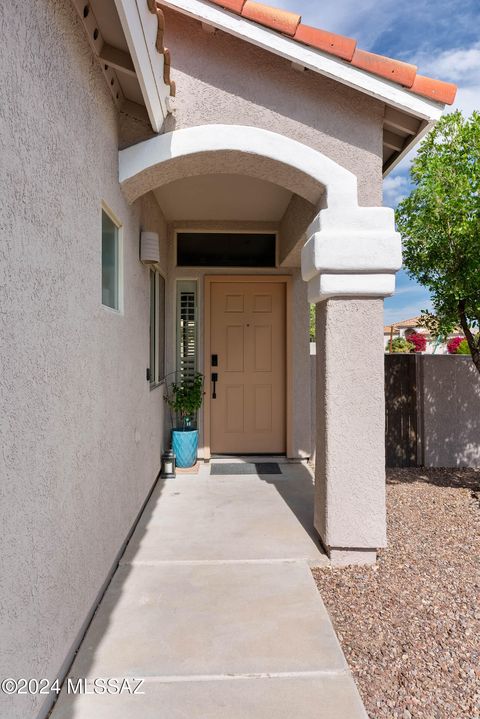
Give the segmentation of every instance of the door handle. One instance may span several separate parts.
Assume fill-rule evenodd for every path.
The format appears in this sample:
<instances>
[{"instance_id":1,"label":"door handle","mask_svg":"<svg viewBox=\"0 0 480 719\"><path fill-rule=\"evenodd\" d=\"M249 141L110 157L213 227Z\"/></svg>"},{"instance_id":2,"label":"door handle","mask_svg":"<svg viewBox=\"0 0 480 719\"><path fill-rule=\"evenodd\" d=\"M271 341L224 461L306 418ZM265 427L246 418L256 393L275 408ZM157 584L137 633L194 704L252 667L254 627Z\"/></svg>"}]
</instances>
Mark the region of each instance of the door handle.
<instances>
[{"instance_id":1,"label":"door handle","mask_svg":"<svg viewBox=\"0 0 480 719\"><path fill-rule=\"evenodd\" d=\"M212 399L216 399L216 384L218 380L218 373L212 373L211 376L211 381L213 385L212 398Z\"/></svg>"}]
</instances>

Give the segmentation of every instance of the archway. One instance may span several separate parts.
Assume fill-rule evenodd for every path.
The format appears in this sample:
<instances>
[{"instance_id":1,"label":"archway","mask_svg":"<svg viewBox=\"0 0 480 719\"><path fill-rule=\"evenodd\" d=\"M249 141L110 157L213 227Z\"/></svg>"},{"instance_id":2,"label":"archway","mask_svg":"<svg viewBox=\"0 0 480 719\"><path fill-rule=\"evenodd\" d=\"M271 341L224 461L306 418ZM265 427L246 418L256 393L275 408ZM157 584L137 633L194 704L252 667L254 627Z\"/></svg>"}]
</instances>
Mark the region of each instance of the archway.
<instances>
[{"instance_id":1,"label":"archway","mask_svg":"<svg viewBox=\"0 0 480 719\"><path fill-rule=\"evenodd\" d=\"M377 548L385 545L383 358L383 298L394 291L395 274L401 265L401 237L395 232L393 210L381 207L359 207L357 195L357 179L352 173L317 150L282 135L250 126L212 124L167 133L120 151L118 179L129 202L148 192L186 177L232 173L270 181L291 191L317 209L315 219L302 233L305 242L301 258L302 277L308 284L308 300L317 305L317 443L315 525L332 559L338 562L369 562L375 560Z\"/></svg>"}]
</instances>

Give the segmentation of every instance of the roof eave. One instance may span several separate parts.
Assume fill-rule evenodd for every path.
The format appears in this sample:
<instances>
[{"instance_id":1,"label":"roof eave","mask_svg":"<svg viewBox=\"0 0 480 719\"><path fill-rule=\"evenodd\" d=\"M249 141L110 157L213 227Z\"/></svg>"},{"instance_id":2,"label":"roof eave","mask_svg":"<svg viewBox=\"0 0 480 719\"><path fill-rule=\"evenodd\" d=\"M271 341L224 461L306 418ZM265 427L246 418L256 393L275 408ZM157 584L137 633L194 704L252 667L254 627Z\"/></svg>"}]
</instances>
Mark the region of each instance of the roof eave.
<instances>
[{"instance_id":1,"label":"roof eave","mask_svg":"<svg viewBox=\"0 0 480 719\"><path fill-rule=\"evenodd\" d=\"M119 17L140 86L145 104L152 127L155 132L160 132L165 118L169 110L169 99L171 92L170 86L164 82L165 58L163 52L157 52L158 20L154 13L149 11L147 1L143 0L139 3L128 0L114 0Z\"/></svg>"},{"instance_id":2,"label":"roof eave","mask_svg":"<svg viewBox=\"0 0 480 719\"><path fill-rule=\"evenodd\" d=\"M383 166L383 177L388 176L402 161L407 155L430 131L435 124L438 118L423 122L419 131L414 135L412 135L410 141L405 145L401 151L397 154Z\"/></svg>"},{"instance_id":3,"label":"roof eave","mask_svg":"<svg viewBox=\"0 0 480 719\"><path fill-rule=\"evenodd\" d=\"M160 0L162 5L177 11L276 54L295 63L369 95L397 109L401 110L429 123L439 119L445 106L433 100L419 96L400 86L359 69L344 61L321 51L301 44L286 36L252 22L218 6L214 6L204 0ZM393 161L396 165L405 154L406 149ZM409 144L410 149L417 140L415 135Z\"/></svg>"}]
</instances>

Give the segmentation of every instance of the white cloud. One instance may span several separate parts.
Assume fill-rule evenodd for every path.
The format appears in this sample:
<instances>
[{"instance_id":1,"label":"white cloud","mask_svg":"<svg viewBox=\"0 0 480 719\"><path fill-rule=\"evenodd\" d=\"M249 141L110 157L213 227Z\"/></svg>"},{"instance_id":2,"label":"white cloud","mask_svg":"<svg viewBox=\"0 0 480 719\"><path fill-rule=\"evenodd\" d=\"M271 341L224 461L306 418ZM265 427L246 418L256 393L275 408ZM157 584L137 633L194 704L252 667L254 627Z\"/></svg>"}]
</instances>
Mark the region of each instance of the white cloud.
<instances>
[{"instance_id":1,"label":"white cloud","mask_svg":"<svg viewBox=\"0 0 480 719\"><path fill-rule=\"evenodd\" d=\"M459 87L454 107L453 109L460 109L465 117L471 115L474 110L480 111L480 81L478 85L469 87ZM480 67L479 69L479 79L480 77Z\"/></svg>"},{"instance_id":2,"label":"white cloud","mask_svg":"<svg viewBox=\"0 0 480 719\"><path fill-rule=\"evenodd\" d=\"M422 74L430 75L448 81L456 83L458 87L457 97L453 109L460 109L466 117L476 110L480 110L480 42L476 44L468 48L458 48L448 49L434 56L421 53L413 59L420 66ZM451 110L447 107L447 112Z\"/></svg>"},{"instance_id":3,"label":"white cloud","mask_svg":"<svg viewBox=\"0 0 480 719\"><path fill-rule=\"evenodd\" d=\"M407 175L403 169L396 169L391 175L387 176L383 182L383 204L388 207L394 207L405 197L409 194L409 180Z\"/></svg>"},{"instance_id":4,"label":"white cloud","mask_svg":"<svg viewBox=\"0 0 480 719\"><path fill-rule=\"evenodd\" d=\"M299 12L304 23L312 25L334 32L348 35L358 40L360 46L367 49L373 46L376 39L384 32L394 27L395 21L396 0L383 0L382 4L375 0L364 0L360 3L356 0L347 0L324 2L320 3L316 0L277 0L271 3L278 7Z\"/></svg>"},{"instance_id":5,"label":"white cloud","mask_svg":"<svg viewBox=\"0 0 480 719\"><path fill-rule=\"evenodd\" d=\"M413 294L420 295L424 295L426 290L422 287L416 284L412 284L411 286L402 287L395 290L395 297L399 295L404 295L408 294L415 295Z\"/></svg>"},{"instance_id":6,"label":"white cloud","mask_svg":"<svg viewBox=\"0 0 480 719\"><path fill-rule=\"evenodd\" d=\"M475 85L479 83L480 63L480 42L469 48L458 48L448 49L435 56L421 54L415 59L418 63L424 73L434 75L434 76L464 85Z\"/></svg>"}]
</instances>

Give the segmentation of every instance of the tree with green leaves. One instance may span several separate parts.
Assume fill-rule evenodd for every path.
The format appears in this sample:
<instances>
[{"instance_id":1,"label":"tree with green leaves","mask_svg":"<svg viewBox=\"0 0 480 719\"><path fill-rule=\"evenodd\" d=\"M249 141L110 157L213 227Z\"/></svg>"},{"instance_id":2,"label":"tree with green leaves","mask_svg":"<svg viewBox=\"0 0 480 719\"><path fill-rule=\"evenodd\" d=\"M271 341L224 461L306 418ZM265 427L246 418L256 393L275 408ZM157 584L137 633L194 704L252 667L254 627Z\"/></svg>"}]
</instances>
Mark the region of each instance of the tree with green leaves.
<instances>
[{"instance_id":1,"label":"tree with green leaves","mask_svg":"<svg viewBox=\"0 0 480 719\"><path fill-rule=\"evenodd\" d=\"M441 118L422 143L412 165L410 174L414 188L409 196L398 205L396 215L398 228L403 237L404 261L408 274L428 289L431 295L437 332L445 337L460 324L476 367L480 371L480 113L475 112L466 120L458 110Z\"/></svg>"}]
</instances>

